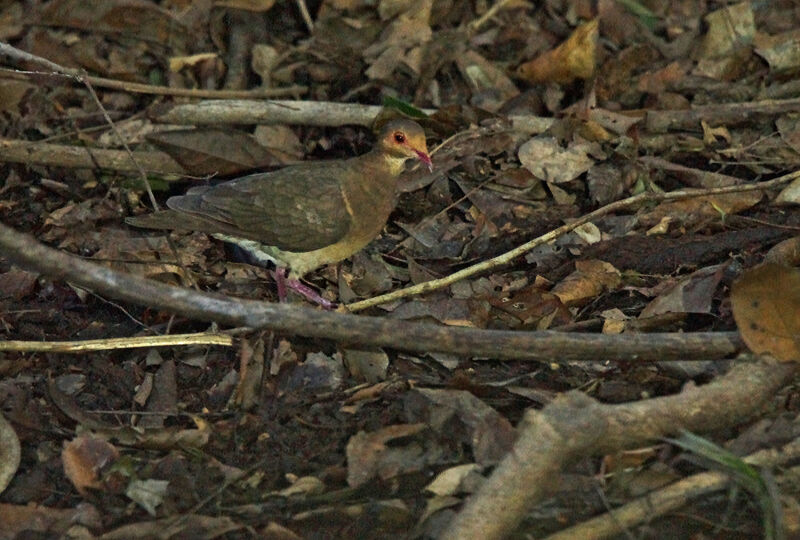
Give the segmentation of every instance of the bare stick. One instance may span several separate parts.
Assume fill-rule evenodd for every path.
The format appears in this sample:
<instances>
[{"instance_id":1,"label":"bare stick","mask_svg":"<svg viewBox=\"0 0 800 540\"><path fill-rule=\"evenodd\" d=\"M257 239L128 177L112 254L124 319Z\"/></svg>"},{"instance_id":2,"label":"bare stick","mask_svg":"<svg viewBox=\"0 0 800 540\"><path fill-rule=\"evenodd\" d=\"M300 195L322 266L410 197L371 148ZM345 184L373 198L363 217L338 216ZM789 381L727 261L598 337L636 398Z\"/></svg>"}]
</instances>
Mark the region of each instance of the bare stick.
<instances>
[{"instance_id":1,"label":"bare stick","mask_svg":"<svg viewBox=\"0 0 800 540\"><path fill-rule=\"evenodd\" d=\"M441 538L445 540L498 539L509 536L529 511L556 487L561 472L566 465L587 456L609 453L637 447L676 433L683 429L698 432L723 429L739 424L759 411L799 370L796 364L765 362L735 366L729 373L702 387L687 385L680 394L621 405L604 405L577 391L572 391L558 397L541 411L528 411L519 429L519 437L510 452L452 522Z\"/></svg>"},{"instance_id":2,"label":"bare stick","mask_svg":"<svg viewBox=\"0 0 800 540\"><path fill-rule=\"evenodd\" d=\"M497 0L481 17L469 23L468 27L469 31L474 33L476 31L508 4L514 0Z\"/></svg>"},{"instance_id":3,"label":"bare stick","mask_svg":"<svg viewBox=\"0 0 800 540\"><path fill-rule=\"evenodd\" d=\"M651 133L664 133L668 131L677 129L701 131L701 121L706 121L715 125L724 125L729 127L747 122L751 122L753 117L762 116L773 116L800 111L800 97L782 100L767 100L755 102L715 104L699 106L686 110L648 110L646 114L646 130Z\"/></svg>"},{"instance_id":4,"label":"bare stick","mask_svg":"<svg viewBox=\"0 0 800 540\"><path fill-rule=\"evenodd\" d=\"M463 269L443 278L429 281L365 300L345 305L347 310L354 312L402 298L418 295L441 289L466 278L509 264L518 257L541 245L551 242L557 238L593 220L616 211L633 207L644 202L651 202L677 200L730 193L770 189L780 186L800 177L800 171L796 171L769 181L750 184L698 190L685 190L662 193L643 193L613 202L496 257Z\"/></svg>"},{"instance_id":5,"label":"bare stick","mask_svg":"<svg viewBox=\"0 0 800 540\"><path fill-rule=\"evenodd\" d=\"M156 336L145 336L129 338L116 338L78 341L45 342L31 341L0 341L0 351L50 352L67 353L81 353L93 351L154 347L206 345L233 346L233 338L227 334L209 333L195 333L193 334L180 334Z\"/></svg>"},{"instance_id":6,"label":"bare stick","mask_svg":"<svg viewBox=\"0 0 800 540\"><path fill-rule=\"evenodd\" d=\"M307 27L309 34L313 34L314 28L314 24L311 18L310 14L306 5L305 0L294 0L297 6L303 20Z\"/></svg>"},{"instance_id":7,"label":"bare stick","mask_svg":"<svg viewBox=\"0 0 800 540\"><path fill-rule=\"evenodd\" d=\"M538 360L552 362L583 360L625 360L638 362L721 358L740 351L743 345L737 333L607 334L568 334L550 331L532 332L488 330L433 325L382 318L325 312L308 307L260 302L174 287L113 270L44 246L30 236L0 225L0 254L18 265L116 299L172 312L189 318L257 329L269 329L292 335L331 339L345 344L392 348L423 353L440 352L493 359Z\"/></svg>"}]
</instances>

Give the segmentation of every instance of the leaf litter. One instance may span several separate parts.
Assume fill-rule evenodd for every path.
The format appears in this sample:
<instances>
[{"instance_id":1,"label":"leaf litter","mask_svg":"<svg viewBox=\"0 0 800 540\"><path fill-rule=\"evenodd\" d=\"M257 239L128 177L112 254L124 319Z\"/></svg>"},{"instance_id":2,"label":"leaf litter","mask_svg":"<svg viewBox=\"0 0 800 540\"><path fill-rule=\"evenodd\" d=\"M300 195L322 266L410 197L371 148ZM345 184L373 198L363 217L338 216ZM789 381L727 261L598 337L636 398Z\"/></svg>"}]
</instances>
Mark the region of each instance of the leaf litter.
<instances>
[{"instance_id":1,"label":"leaf litter","mask_svg":"<svg viewBox=\"0 0 800 540\"><path fill-rule=\"evenodd\" d=\"M347 303L443 276L502 253L603 205L646 191L705 188L771 178L798 167L797 110L790 100L765 111L752 103L796 97L796 10L781 1L760 8L745 2L717 9L689 2L659 4L550 2L541 7L512 1L485 20L487 5L464 2L325 0L311 3L143 1L83 2L34 2L26 18L14 2L0 8L0 35L15 47L105 79L182 89L225 90L289 88L304 100L377 104L392 100L438 110L425 122L430 142L441 143L433 172L413 171L404 179L397 207L380 237L349 260L307 277L325 295ZM237 537L244 528L286 537L355 535L359 537L438 536L462 499L509 449L522 413L576 387L610 404L675 393L690 377L700 384L716 373L610 362L613 358L550 365L342 348L326 341L245 334L233 349L164 350L158 363L144 350L75 355L6 353L0 358L0 403L22 442L23 461L2 497L4 531L63 534L67 521L91 534L144 535L151 531ZM754 191L658 203L604 217L505 266L430 294L370 309L371 315L478 328L606 332L739 331L749 350L788 362L797 360L796 273L773 263L796 265L791 243L800 225L796 182L777 194ZM119 170L72 169L58 153L45 163L9 153L0 160L6 178L0 192L3 222L69 252L137 275L247 298L276 300L271 276L204 234L152 236L123 227L122 217L147 212L141 187ZM171 156L186 173L180 178L149 170L160 201L189 187L304 159L352 156L371 146L367 128L296 125L162 125L159 110L193 100L97 86L100 101L137 157L153 151ZM0 321L4 340L45 341L203 331L198 323L134 305L120 305L13 266L0 256ZM4 139L65 144L81 152L122 149L85 88L42 75L19 78L0 76ZM619 497L685 472L666 452L647 447L630 466L609 468L587 457L565 472L563 487L526 530L539 537L606 510L594 489ZM760 520L730 512L723 498L689 504L688 512L727 519L726 526L746 535L759 530ZM647 525L661 536L687 537L712 531L706 523L663 518ZM762 422L791 419L789 431L797 436L797 395L786 388ZM546 133L515 128L514 117L551 117ZM74 390L68 395L48 387L47 373ZM39 69L34 63L10 62L3 67ZM716 107L740 102L734 116ZM781 484L782 493L796 496L796 486ZM82 375L79 386L67 385L69 375ZM299 6L309 9L312 32Z\"/></svg>"}]
</instances>

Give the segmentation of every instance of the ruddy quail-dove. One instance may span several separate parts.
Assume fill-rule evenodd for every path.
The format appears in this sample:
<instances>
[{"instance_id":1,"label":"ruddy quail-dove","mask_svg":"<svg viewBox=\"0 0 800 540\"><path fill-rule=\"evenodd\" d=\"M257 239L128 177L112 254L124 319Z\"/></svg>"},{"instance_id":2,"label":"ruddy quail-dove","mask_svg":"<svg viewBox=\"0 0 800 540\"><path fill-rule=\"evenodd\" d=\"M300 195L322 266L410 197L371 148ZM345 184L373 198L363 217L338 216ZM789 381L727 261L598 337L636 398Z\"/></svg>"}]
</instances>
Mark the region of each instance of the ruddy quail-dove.
<instances>
[{"instance_id":1,"label":"ruddy quail-dove","mask_svg":"<svg viewBox=\"0 0 800 540\"><path fill-rule=\"evenodd\" d=\"M289 166L273 172L253 174L213 186L193 187L184 195L167 199L168 210L127 218L126 222L137 227L202 232L243 248L260 263L273 262L278 267L275 273L280 299L284 298L287 285L312 301L329 308L333 305L299 281L303 275L323 265L341 261L360 250L379 234L395 205L397 177L404 171L406 159L416 158L432 170L423 129L415 122L404 118L389 121L380 129L376 145L369 153L350 159L310 162ZM287 267L290 271L287 280L282 269Z\"/></svg>"}]
</instances>

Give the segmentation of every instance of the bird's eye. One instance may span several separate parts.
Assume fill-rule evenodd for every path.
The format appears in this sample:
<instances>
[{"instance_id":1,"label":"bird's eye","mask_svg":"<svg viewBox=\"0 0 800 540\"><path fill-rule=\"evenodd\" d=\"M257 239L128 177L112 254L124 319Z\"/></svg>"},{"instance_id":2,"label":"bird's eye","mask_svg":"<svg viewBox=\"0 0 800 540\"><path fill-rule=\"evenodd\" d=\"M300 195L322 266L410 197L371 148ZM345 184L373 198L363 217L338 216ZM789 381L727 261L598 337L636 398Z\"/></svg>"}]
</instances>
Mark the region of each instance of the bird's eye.
<instances>
[{"instance_id":1,"label":"bird's eye","mask_svg":"<svg viewBox=\"0 0 800 540\"><path fill-rule=\"evenodd\" d=\"M407 140L404 134L400 132L395 132L394 137L395 142L399 143L403 143Z\"/></svg>"}]
</instances>

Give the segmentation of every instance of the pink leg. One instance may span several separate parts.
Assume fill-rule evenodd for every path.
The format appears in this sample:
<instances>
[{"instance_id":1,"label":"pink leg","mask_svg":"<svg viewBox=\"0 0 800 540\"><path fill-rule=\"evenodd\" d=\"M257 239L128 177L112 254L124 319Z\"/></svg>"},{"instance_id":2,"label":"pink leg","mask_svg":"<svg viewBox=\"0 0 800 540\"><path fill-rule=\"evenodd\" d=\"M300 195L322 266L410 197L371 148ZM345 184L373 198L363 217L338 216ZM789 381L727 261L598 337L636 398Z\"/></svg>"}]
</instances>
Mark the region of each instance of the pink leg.
<instances>
[{"instance_id":1,"label":"pink leg","mask_svg":"<svg viewBox=\"0 0 800 540\"><path fill-rule=\"evenodd\" d=\"M336 308L336 304L324 298L312 288L295 279L286 279L286 285L291 289L305 297L309 301L317 304L327 310L332 310Z\"/></svg>"},{"instance_id":2,"label":"pink leg","mask_svg":"<svg viewBox=\"0 0 800 540\"><path fill-rule=\"evenodd\" d=\"M278 298L281 303L286 302L287 294L287 289L286 270L277 266L271 273L276 282Z\"/></svg>"},{"instance_id":3,"label":"pink leg","mask_svg":"<svg viewBox=\"0 0 800 540\"><path fill-rule=\"evenodd\" d=\"M293 290L311 302L319 305L327 310L332 310L336 308L336 304L324 298L310 287L295 279L287 279L286 275L287 271L279 266L272 274L276 281L278 292L278 297L280 302L285 302L287 295L287 288Z\"/></svg>"}]
</instances>

